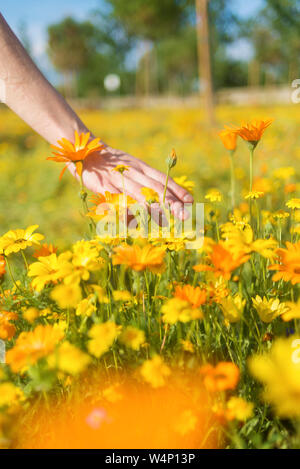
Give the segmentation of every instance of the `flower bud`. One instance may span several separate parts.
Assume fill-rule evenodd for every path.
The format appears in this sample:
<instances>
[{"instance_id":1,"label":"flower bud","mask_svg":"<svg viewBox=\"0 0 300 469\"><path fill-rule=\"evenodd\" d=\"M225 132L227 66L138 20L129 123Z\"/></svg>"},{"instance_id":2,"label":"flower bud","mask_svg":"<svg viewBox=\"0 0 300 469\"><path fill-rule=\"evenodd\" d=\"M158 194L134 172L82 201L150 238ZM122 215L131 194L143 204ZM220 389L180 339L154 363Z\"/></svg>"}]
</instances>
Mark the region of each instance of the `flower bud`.
<instances>
[{"instance_id":1,"label":"flower bud","mask_svg":"<svg viewBox=\"0 0 300 469\"><path fill-rule=\"evenodd\" d=\"M175 150L176 149L172 149L171 155L169 156L168 157L166 161L169 168L170 169L174 167L176 165L177 161L177 156Z\"/></svg>"}]
</instances>

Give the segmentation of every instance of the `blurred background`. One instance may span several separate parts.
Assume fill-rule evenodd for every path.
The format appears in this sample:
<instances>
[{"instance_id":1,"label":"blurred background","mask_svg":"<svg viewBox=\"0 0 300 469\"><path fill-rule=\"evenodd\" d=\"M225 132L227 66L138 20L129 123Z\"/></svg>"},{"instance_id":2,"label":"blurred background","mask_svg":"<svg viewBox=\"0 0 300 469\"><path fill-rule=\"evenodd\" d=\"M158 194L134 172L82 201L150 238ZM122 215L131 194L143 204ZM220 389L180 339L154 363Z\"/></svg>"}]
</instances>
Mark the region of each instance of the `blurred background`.
<instances>
[{"instance_id":1,"label":"blurred background","mask_svg":"<svg viewBox=\"0 0 300 469\"><path fill-rule=\"evenodd\" d=\"M227 101L237 102L242 99L240 95L233 92L235 88L248 88L248 96L252 88L286 85L299 76L300 56L300 3L296 0L230 0L109 0L54 0L49 2L11 0L2 7L2 12L29 52L48 78L69 98L85 98L90 105L105 106L105 97L162 97L166 96L187 97L215 93L217 102L226 99L223 92L227 90Z\"/></svg>"},{"instance_id":2,"label":"blurred background","mask_svg":"<svg viewBox=\"0 0 300 469\"><path fill-rule=\"evenodd\" d=\"M261 162L256 168L257 177L263 177L269 164L272 170L279 165L296 165L299 158L299 105L292 102L292 82L300 76L300 5L298 0L136 0L55 0L41 2L37 0L11 0L2 6L1 11L34 60L47 77L72 104L93 132L112 145L123 149L163 170L165 158L174 145L180 159L174 174L192 181L196 195L201 200L206 188L227 185L228 160L217 137L217 129L225 123L236 123L254 117L272 117L276 119L261 148ZM0 231L33 223L40 224L51 240L62 244L81 236L83 219L78 212L76 183L68 174L60 184L56 178L61 168L45 160L50 153L50 147L1 104L0 111ZM247 163L246 151L241 144L239 177L242 181Z\"/></svg>"}]
</instances>

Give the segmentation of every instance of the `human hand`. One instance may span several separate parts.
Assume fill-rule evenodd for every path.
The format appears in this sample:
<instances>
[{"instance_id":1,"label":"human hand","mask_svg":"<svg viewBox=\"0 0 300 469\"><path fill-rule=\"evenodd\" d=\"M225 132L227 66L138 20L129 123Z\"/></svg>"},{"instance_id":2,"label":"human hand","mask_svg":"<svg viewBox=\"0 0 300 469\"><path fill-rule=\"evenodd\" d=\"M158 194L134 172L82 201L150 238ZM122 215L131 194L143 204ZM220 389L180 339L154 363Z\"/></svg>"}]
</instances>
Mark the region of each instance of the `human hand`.
<instances>
[{"instance_id":1,"label":"human hand","mask_svg":"<svg viewBox=\"0 0 300 469\"><path fill-rule=\"evenodd\" d=\"M148 187L154 190L158 193L160 200L162 203L166 179L166 175L150 166L144 162L122 151L107 146L100 152L94 153L88 156L84 161L82 178L85 187L95 193L103 193L106 191L113 193L123 193L123 184L122 175L116 171L111 171L118 165L124 165L129 166L129 170L123 173L125 190L126 194L130 196L138 202L145 203L145 199L141 192L142 187ZM193 198L191 194L174 182L172 178L169 178L165 201L171 207L171 211L177 218L182 219L188 217L183 206L184 203L193 203ZM75 166L71 163L68 168L75 177L76 175Z\"/></svg>"}]
</instances>

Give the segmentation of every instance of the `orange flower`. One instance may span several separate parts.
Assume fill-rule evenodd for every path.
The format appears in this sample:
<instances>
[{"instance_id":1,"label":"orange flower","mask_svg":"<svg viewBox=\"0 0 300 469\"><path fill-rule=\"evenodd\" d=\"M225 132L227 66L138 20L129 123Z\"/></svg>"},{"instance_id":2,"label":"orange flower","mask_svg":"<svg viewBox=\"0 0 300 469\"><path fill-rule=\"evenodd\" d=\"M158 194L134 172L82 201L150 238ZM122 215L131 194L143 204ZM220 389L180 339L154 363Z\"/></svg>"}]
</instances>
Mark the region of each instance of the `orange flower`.
<instances>
[{"instance_id":1,"label":"orange flower","mask_svg":"<svg viewBox=\"0 0 300 469\"><path fill-rule=\"evenodd\" d=\"M90 201L95 205L90 208L89 216L98 220L99 220L106 216L110 213L113 206L117 215L119 214L120 209L124 209L124 205L127 209L131 205L137 202L131 197L123 194L117 193L117 194L106 191L104 195L99 193L90 197Z\"/></svg>"},{"instance_id":2,"label":"orange flower","mask_svg":"<svg viewBox=\"0 0 300 469\"><path fill-rule=\"evenodd\" d=\"M5 268L6 266L6 262L4 257L0 255L0 280L1 278L6 272Z\"/></svg>"},{"instance_id":3,"label":"orange flower","mask_svg":"<svg viewBox=\"0 0 300 469\"><path fill-rule=\"evenodd\" d=\"M262 136L265 131L272 123L274 119L264 120L255 119L248 123L243 122L239 128L231 129L238 135L246 141L256 145L260 140Z\"/></svg>"},{"instance_id":4,"label":"orange flower","mask_svg":"<svg viewBox=\"0 0 300 469\"><path fill-rule=\"evenodd\" d=\"M162 273L165 267L164 263L165 249L160 247L154 247L149 244L141 248L139 245L127 246L120 246L114 249L115 254L113 256L113 265L124 265L131 268L136 271L142 271L148 269L154 273Z\"/></svg>"},{"instance_id":5,"label":"orange flower","mask_svg":"<svg viewBox=\"0 0 300 469\"><path fill-rule=\"evenodd\" d=\"M100 143L100 138L92 139L94 140L89 141L90 137L90 133L83 133L79 135L77 131L75 131L75 144L64 138L57 142L62 147L60 148L51 144L51 148L56 151L52 153L56 156L49 157L46 159L58 162L69 163L73 163L76 165L76 169L79 176L83 175L82 174L83 166L83 160L88 156L93 153L100 151L104 148L104 145ZM60 175L60 179L61 179L67 167L66 165Z\"/></svg>"},{"instance_id":6,"label":"orange flower","mask_svg":"<svg viewBox=\"0 0 300 469\"><path fill-rule=\"evenodd\" d=\"M238 367L234 363L230 362L219 362L216 368L209 364L201 367L200 370L201 375L204 377L204 384L208 391L213 392L218 392L227 390L231 390L235 389L239 381L240 376L240 372Z\"/></svg>"},{"instance_id":7,"label":"orange flower","mask_svg":"<svg viewBox=\"0 0 300 469\"><path fill-rule=\"evenodd\" d=\"M15 312L0 311L0 339L5 340L9 340L15 335L16 329L14 325L10 321L19 319L18 318L18 316Z\"/></svg>"},{"instance_id":8,"label":"orange flower","mask_svg":"<svg viewBox=\"0 0 300 469\"><path fill-rule=\"evenodd\" d=\"M64 333L59 327L49 325L45 326L39 325L32 331L26 332L22 332L16 341L15 346L6 353L6 361L7 363L15 373L24 371L27 367L36 363L39 359L48 355L52 352L57 344L62 340Z\"/></svg>"},{"instance_id":9,"label":"orange flower","mask_svg":"<svg viewBox=\"0 0 300 469\"><path fill-rule=\"evenodd\" d=\"M42 257L46 257L51 255L52 254L57 252L57 248L55 247L51 244L44 243L41 247L34 252L33 257L37 258Z\"/></svg>"},{"instance_id":10,"label":"orange flower","mask_svg":"<svg viewBox=\"0 0 300 469\"><path fill-rule=\"evenodd\" d=\"M249 256L241 254L234 256L232 252L225 248L225 245L222 241L217 244L213 245L209 260L210 258L211 265L200 264L193 267L196 272L211 271L218 277L222 276L225 280L229 280L233 271L242 264L248 260Z\"/></svg>"},{"instance_id":11,"label":"orange flower","mask_svg":"<svg viewBox=\"0 0 300 469\"><path fill-rule=\"evenodd\" d=\"M275 281L282 279L287 282L290 281L294 285L300 283L300 241L295 244L288 242L286 243L287 249L277 249L276 252L279 257L280 264L276 264L269 266L269 270L277 270L278 272L273 275L272 280Z\"/></svg>"},{"instance_id":12,"label":"orange flower","mask_svg":"<svg viewBox=\"0 0 300 469\"><path fill-rule=\"evenodd\" d=\"M206 302L206 291L199 288L201 287L197 286L199 287L194 287L190 285L186 285L182 286L176 286L174 294L175 297L186 301L190 303L195 308L197 308Z\"/></svg>"},{"instance_id":13,"label":"orange flower","mask_svg":"<svg viewBox=\"0 0 300 469\"><path fill-rule=\"evenodd\" d=\"M296 192L297 188L296 184L292 183L288 184L286 184L284 188L285 193L288 194L295 192Z\"/></svg>"},{"instance_id":14,"label":"orange flower","mask_svg":"<svg viewBox=\"0 0 300 469\"><path fill-rule=\"evenodd\" d=\"M236 132L226 128L220 132L219 131L219 136L225 148L230 151L234 151L236 148L237 137L237 133Z\"/></svg>"}]
</instances>

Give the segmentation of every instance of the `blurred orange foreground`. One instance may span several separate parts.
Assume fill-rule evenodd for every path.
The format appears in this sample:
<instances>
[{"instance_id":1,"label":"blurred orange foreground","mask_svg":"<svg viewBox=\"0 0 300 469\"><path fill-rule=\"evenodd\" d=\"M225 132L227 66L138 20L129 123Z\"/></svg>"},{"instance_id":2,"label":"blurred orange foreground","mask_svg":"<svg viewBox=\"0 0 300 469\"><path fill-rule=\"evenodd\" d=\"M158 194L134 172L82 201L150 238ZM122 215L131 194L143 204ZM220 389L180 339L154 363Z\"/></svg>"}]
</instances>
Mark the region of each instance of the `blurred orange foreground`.
<instances>
[{"instance_id":1,"label":"blurred orange foreground","mask_svg":"<svg viewBox=\"0 0 300 469\"><path fill-rule=\"evenodd\" d=\"M72 449L76 448L93 449L180 449L217 448L218 429L209 406L209 399L199 380L180 375L173 376L166 386L154 389L150 386L130 378L115 378L111 381L95 378L84 378L79 385L74 387L69 396L62 401L39 405L34 404L17 425L20 430L15 443L16 448L51 449Z\"/></svg>"}]
</instances>

